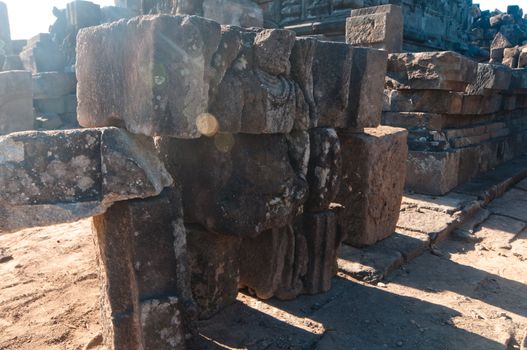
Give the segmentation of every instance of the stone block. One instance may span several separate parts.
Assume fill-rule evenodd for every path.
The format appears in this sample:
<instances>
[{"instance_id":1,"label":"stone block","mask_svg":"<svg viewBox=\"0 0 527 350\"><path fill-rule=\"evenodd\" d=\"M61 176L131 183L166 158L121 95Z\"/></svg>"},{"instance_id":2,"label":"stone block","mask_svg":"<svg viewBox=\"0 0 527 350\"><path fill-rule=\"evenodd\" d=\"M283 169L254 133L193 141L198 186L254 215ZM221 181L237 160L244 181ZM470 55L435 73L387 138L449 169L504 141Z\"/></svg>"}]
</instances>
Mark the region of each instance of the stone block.
<instances>
[{"instance_id":1,"label":"stone block","mask_svg":"<svg viewBox=\"0 0 527 350\"><path fill-rule=\"evenodd\" d=\"M337 217L334 212L329 211L317 213L306 213L303 217L303 226L296 229L303 233L307 246L307 269L305 274L302 278L304 286L304 293L311 294L323 293L329 291L331 287L331 280L336 275L338 251L341 244L341 237L337 229Z\"/></svg>"},{"instance_id":2,"label":"stone block","mask_svg":"<svg viewBox=\"0 0 527 350\"><path fill-rule=\"evenodd\" d=\"M30 39L20 54L20 58L25 69L30 71L34 74L42 72L51 72L55 71L59 72L64 71L65 59L58 45L51 40L51 36L48 34L40 34Z\"/></svg>"},{"instance_id":3,"label":"stone block","mask_svg":"<svg viewBox=\"0 0 527 350\"><path fill-rule=\"evenodd\" d=\"M230 69L226 73L217 90L210 107L210 113L218 120L219 130L223 132L256 134L289 133L293 128L302 130L306 130L309 125L309 109L300 87L290 78L291 64L289 60L295 40L295 34L291 31L275 29L268 29L257 32L241 32L244 43L242 50Z\"/></svg>"},{"instance_id":4,"label":"stone block","mask_svg":"<svg viewBox=\"0 0 527 350\"><path fill-rule=\"evenodd\" d=\"M339 228L349 244L360 246L370 245L389 236L394 233L399 213L406 173L406 162L408 150L407 141L407 130L385 126L365 129L364 133L355 133L347 131L339 131L343 164L341 185L336 200L342 207L338 214L338 222Z\"/></svg>"},{"instance_id":5,"label":"stone block","mask_svg":"<svg viewBox=\"0 0 527 350\"><path fill-rule=\"evenodd\" d=\"M62 96L57 98L41 99L34 99L34 106L37 111L43 113L58 114L62 114L66 112L65 96Z\"/></svg>"},{"instance_id":6,"label":"stone block","mask_svg":"<svg viewBox=\"0 0 527 350\"><path fill-rule=\"evenodd\" d=\"M463 94L459 92L452 92L441 90L385 90L384 103L383 111L390 112L423 112L439 114L461 114L463 106Z\"/></svg>"},{"instance_id":7,"label":"stone block","mask_svg":"<svg viewBox=\"0 0 527 350\"><path fill-rule=\"evenodd\" d=\"M113 6L105 6L100 9L101 15L100 23L109 23L123 19L128 19L138 15L132 9L123 7Z\"/></svg>"},{"instance_id":8,"label":"stone block","mask_svg":"<svg viewBox=\"0 0 527 350\"><path fill-rule=\"evenodd\" d=\"M386 50L388 53L402 52L404 19L403 18L402 7L394 5L384 5L352 10L351 17L346 18L346 42L355 46L368 47Z\"/></svg>"},{"instance_id":9,"label":"stone block","mask_svg":"<svg viewBox=\"0 0 527 350\"><path fill-rule=\"evenodd\" d=\"M48 113L49 114L41 113L36 113L35 116L35 121L34 125L37 130L54 130L58 129L62 127L63 123L59 115L58 114Z\"/></svg>"},{"instance_id":10,"label":"stone block","mask_svg":"<svg viewBox=\"0 0 527 350\"><path fill-rule=\"evenodd\" d=\"M116 125L124 127L131 132L151 136L162 135L183 138L195 138L200 136L197 124L198 117L207 111L209 84L209 63L220 39L220 27L217 23L195 16L185 16L149 15L99 26L82 29L77 36L77 59L76 70L78 82L78 118L80 125L87 127Z\"/></svg>"},{"instance_id":11,"label":"stone block","mask_svg":"<svg viewBox=\"0 0 527 350\"><path fill-rule=\"evenodd\" d=\"M26 71L9 71L7 72L0 72L0 135L18 131L32 130L34 127L33 104L31 73Z\"/></svg>"},{"instance_id":12,"label":"stone block","mask_svg":"<svg viewBox=\"0 0 527 350\"><path fill-rule=\"evenodd\" d=\"M0 137L0 186L4 189L0 195L0 230L7 231L30 227L77 221L82 218L104 213L114 202L137 198L144 198L158 195L164 188L172 184L172 179L156 156L152 140L144 137L133 136L117 128L103 128L101 129L82 129L62 131L35 132L22 132Z\"/></svg>"},{"instance_id":13,"label":"stone block","mask_svg":"<svg viewBox=\"0 0 527 350\"><path fill-rule=\"evenodd\" d=\"M291 225L280 228L276 228L263 233L253 238L243 237L240 252L240 288L247 288L260 299L268 299L274 296L283 300L293 299L303 292L302 276L307 272L307 243L304 236L300 232L296 232Z\"/></svg>"},{"instance_id":14,"label":"stone block","mask_svg":"<svg viewBox=\"0 0 527 350\"><path fill-rule=\"evenodd\" d=\"M386 67L387 55L386 51L358 47L353 49L352 61L353 63L351 75L349 100L350 112L348 127L357 128L376 127L380 124L384 87L384 82L386 74Z\"/></svg>"},{"instance_id":15,"label":"stone block","mask_svg":"<svg viewBox=\"0 0 527 350\"><path fill-rule=\"evenodd\" d=\"M316 127L318 123L318 116L317 105L315 101L314 92L313 65L318 42L316 39L307 37L297 37L293 46L290 58L291 66L291 76L298 84L301 89L309 109L309 127Z\"/></svg>"},{"instance_id":16,"label":"stone block","mask_svg":"<svg viewBox=\"0 0 527 350\"><path fill-rule=\"evenodd\" d=\"M483 63L479 63L477 71L476 79L467 86L466 93L470 95L486 95L506 90L510 87L512 75L512 70L508 67L503 65Z\"/></svg>"},{"instance_id":17,"label":"stone block","mask_svg":"<svg viewBox=\"0 0 527 350\"><path fill-rule=\"evenodd\" d=\"M307 179L309 187L309 195L305 207L305 211L315 212L328 210L331 203L333 203L340 188L342 164L342 159L340 142L337 133L334 129L322 128L316 128L309 131L310 139L310 152Z\"/></svg>"},{"instance_id":18,"label":"stone block","mask_svg":"<svg viewBox=\"0 0 527 350\"><path fill-rule=\"evenodd\" d=\"M464 92L468 84L476 80L478 64L466 57L451 51L438 52L402 53L389 55L387 73L386 84L388 88L399 89L428 90L442 90Z\"/></svg>"},{"instance_id":19,"label":"stone block","mask_svg":"<svg viewBox=\"0 0 527 350\"><path fill-rule=\"evenodd\" d=\"M66 17L68 25L74 32L86 27L101 25L102 15L100 6L89 1L75 0L67 4L66 13Z\"/></svg>"},{"instance_id":20,"label":"stone block","mask_svg":"<svg viewBox=\"0 0 527 350\"><path fill-rule=\"evenodd\" d=\"M21 60L19 55L6 55L1 70L6 71L20 70L24 70L24 67Z\"/></svg>"},{"instance_id":21,"label":"stone block","mask_svg":"<svg viewBox=\"0 0 527 350\"><path fill-rule=\"evenodd\" d=\"M176 190L170 188L153 198L132 200L116 203L105 214L94 217L93 227L96 238L99 273L102 287L101 307L103 314L103 338L110 349L122 350L135 349L185 349L185 336L191 332L191 318L195 313L190 290L190 272L188 268L185 235L185 228L182 221L181 198Z\"/></svg>"},{"instance_id":22,"label":"stone block","mask_svg":"<svg viewBox=\"0 0 527 350\"><path fill-rule=\"evenodd\" d=\"M424 129L438 131L442 130L444 127L446 122L446 118L444 115L438 114L418 112L384 112L382 115L382 125L385 125L410 129Z\"/></svg>"},{"instance_id":23,"label":"stone block","mask_svg":"<svg viewBox=\"0 0 527 350\"><path fill-rule=\"evenodd\" d=\"M203 12L203 17L213 20L224 25L233 25L241 27L264 27L263 13L262 10L257 3L249 0L205 0L202 2Z\"/></svg>"},{"instance_id":24,"label":"stone block","mask_svg":"<svg viewBox=\"0 0 527 350\"><path fill-rule=\"evenodd\" d=\"M222 234L253 237L265 231L275 228L281 228L289 224L303 206L307 196L307 184L303 175L294 168L289 154L288 143L285 135L219 134L212 138L203 138L192 140L179 140L171 138L163 138L159 142L160 154L170 171L182 186L184 209L187 223L198 223L210 231Z\"/></svg>"},{"instance_id":25,"label":"stone block","mask_svg":"<svg viewBox=\"0 0 527 350\"><path fill-rule=\"evenodd\" d=\"M52 99L59 98L65 95L74 94L76 89L76 79L74 73L54 72L47 72L43 73L40 73L33 75L33 98L38 100L43 99Z\"/></svg>"},{"instance_id":26,"label":"stone block","mask_svg":"<svg viewBox=\"0 0 527 350\"><path fill-rule=\"evenodd\" d=\"M9 20L8 11L6 4L0 1L0 54L9 54L9 48L11 40L10 29L10 24Z\"/></svg>"},{"instance_id":27,"label":"stone block","mask_svg":"<svg viewBox=\"0 0 527 350\"><path fill-rule=\"evenodd\" d=\"M193 298L197 305L200 318L209 318L225 307L235 302L238 293L239 273L239 252L241 240L239 237L216 234L205 230L197 225L186 225L187 237L187 245L191 275L191 286Z\"/></svg>"},{"instance_id":28,"label":"stone block","mask_svg":"<svg viewBox=\"0 0 527 350\"><path fill-rule=\"evenodd\" d=\"M460 162L460 155L459 151L432 152L418 151L410 151L408 157L406 183L406 189L417 193L435 195L443 195L451 190L458 185Z\"/></svg>"},{"instance_id":29,"label":"stone block","mask_svg":"<svg viewBox=\"0 0 527 350\"><path fill-rule=\"evenodd\" d=\"M511 85L510 88L514 93L520 93L527 94L527 69L512 69Z\"/></svg>"},{"instance_id":30,"label":"stone block","mask_svg":"<svg viewBox=\"0 0 527 350\"><path fill-rule=\"evenodd\" d=\"M474 146L463 148L459 150L459 159L458 182L460 184L465 183L477 175L481 171L485 169L481 169L482 159L482 149L481 145L474 145Z\"/></svg>"},{"instance_id":31,"label":"stone block","mask_svg":"<svg viewBox=\"0 0 527 350\"><path fill-rule=\"evenodd\" d=\"M461 114L468 115L483 115L496 113L502 110L503 96L499 94L493 94L488 96L476 95L464 95L461 110Z\"/></svg>"}]
</instances>

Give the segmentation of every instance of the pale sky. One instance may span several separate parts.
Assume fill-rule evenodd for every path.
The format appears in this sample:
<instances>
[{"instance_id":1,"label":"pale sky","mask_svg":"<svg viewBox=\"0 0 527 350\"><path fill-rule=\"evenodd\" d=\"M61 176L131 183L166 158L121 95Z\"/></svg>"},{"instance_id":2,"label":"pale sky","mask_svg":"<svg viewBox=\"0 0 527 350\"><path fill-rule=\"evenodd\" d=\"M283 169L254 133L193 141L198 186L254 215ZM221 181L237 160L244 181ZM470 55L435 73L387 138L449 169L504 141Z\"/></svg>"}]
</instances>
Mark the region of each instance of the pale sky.
<instances>
[{"instance_id":1,"label":"pale sky","mask_svg":"<svg viewBox=\"0 0 527 350\"><path fill-rule=\"evenodd\" d=\"M59 8L65 8L66 4L72 0L0 0L7 4L10 17L10 22L12 39L27 39L41 32L48 32L49 26L53 23L54 19L52 12L53 5ZM507 4L517 4L523 7L527 14L527 0L474 0L474 3L480 3L483 9L493 9L497 8L503 11L506 10ZM114 4L114 0L93 0L92 2L100 4L102 6L109 6Z\"/></svg>"}]
</instances>

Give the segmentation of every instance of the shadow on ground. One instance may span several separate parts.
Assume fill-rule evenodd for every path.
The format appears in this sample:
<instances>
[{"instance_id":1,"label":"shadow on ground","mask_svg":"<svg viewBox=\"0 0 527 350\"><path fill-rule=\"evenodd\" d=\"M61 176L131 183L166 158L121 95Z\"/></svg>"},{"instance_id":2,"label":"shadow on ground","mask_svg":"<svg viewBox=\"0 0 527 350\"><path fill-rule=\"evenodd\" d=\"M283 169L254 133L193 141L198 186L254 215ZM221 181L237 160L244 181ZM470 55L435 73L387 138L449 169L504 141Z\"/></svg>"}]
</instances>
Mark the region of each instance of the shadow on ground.
<instances>
[{"instance_id":1,"label":"shadow on ground","mask_svg":"<svg viewBox=\"0 0 527 350\"><path fill-rule=\"evenodd\" d=\"M455 310L414 298L397 295L381 289L360 284L341 278L334 278L332 290L326 294L313 296L303 296L293 301L285 302L274 300L261 303L257 310L238 302L209 320L200 323L200 337L191 349L247 349L252 350L275 349L318 349L322 350L383 349L472 349L476 350L503 349L503 345L475 334L454 327L450 320L460 314ZM274 314L283 320L269 316L264 311L269 308L274 308ZM316 335L321 326L325 331Z\"/></svg>"}]
</instances>

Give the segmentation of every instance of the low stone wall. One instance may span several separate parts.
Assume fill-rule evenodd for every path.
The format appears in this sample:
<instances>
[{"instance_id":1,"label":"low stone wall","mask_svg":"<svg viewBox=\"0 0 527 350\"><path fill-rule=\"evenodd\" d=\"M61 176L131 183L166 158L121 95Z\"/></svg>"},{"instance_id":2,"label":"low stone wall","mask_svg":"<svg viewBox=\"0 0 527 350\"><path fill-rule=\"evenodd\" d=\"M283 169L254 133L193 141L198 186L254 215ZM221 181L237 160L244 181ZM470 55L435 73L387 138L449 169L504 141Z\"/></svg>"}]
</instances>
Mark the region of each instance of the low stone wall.
<instances>
[{"instance_id":1,"label":"low stone wall","mask_svg":"<svg viewBox=\"0 0 527 350\"><path fill-rule=\"evenodd\" d=\"M183 349L187 338L192 336L194 319L209 317L234 301L239 288L246 288L261 298L292 299L303 293L312 294L328 291L336 271L337 254L343 240L357 246L370 245L393 234L398 218L406 172L407 130L380 125L387 52L309 38L297 38L289 30L229 27L197 16L150 15L81 30L78 34L76 68L79 123L85 130L14 133L0 138L2 151L0 179L10 190L0 202L0 231L73 220L93 215L100 267L104 337L111 349ZM56 84L54 91L68 91L69 85ZM55 75L39 75L50 85Z\"/></svg>"},{"instance_id":2,"label":"low stone wall","mask_svg":"<svg viewBox=\"0 0 527 350\"><path fill-rule=\"evenodd\" d=\"M428 52L413 54L392 54L389 58L383 117L383 124L408 128L409 134L409 145L408 174L406 184L408 190L420 193L439 195L447 192L478 174L489 170L501 163L523 153L527 144L525 100L527 69L511 69L507 66L482 63L478 64L454 52Z\"/></svg>"}]
</instances>

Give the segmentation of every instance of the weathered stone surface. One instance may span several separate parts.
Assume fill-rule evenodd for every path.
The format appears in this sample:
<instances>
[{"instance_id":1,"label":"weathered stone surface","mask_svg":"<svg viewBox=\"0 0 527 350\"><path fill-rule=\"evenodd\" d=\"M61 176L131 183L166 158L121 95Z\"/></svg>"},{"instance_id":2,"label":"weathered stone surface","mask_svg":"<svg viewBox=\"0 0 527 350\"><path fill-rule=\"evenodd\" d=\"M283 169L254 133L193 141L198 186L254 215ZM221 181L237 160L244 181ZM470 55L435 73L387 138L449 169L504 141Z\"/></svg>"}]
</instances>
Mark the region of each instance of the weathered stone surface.
<instances>
[{"instance_id":1,"label":"weathered stone surface","mask_svg":"<svg viewBox=\"0 0 527 350\"><path fill-rule=\"evenodd\" d=\"M306 210L312 212L328 210L331 204L335 199L340 188L342 165L342 159L340 142L337 133L334 129L324 128L316 128L310 130L310 146L309 169L307 175L307 179L309 186L309 196L305 206Z\"/></svg>"},{"instance_id":2,"label":"weathered stone surface","mask_svg":"<svg viewBox=\"0 0 527 350\"><path fill-rule=\"evenodd\" d=\"M101 305L103 316L103 337L110 349L122 350L135 349L185 349L185 337L191 330L190 319L195 311L190 292L190 272L188 268L185 229L182 218L181 200L177 191L173 189L167 189L159 196L154 198L133 200L116 203L105 214L94 217L93 226L96 237L99 271L102 287Z\"/></svg>"},{"instance_id":3,"label":"weathered stone surface","mask_svg":"<svg viewBox=\"0 0 527 350\"><path fill-rule=\"evenodd\" d=\"M344 128L353 123L349 119L349 98L351 75L353 67L352 55L353 47L347 44L334 42L324 42L322 41L317 44L313 65L314 96L318 111L318 117L315 125L319 127L337 128L341 127Z\"/></svg>"},{"instance_id":4,"label":"weathered stone surface","mask_svg":"<svg viewBox=\"0 0 527 350\"><path fill-rule=\"evenodd\" d=\"M34 74L42 72L62 71L64 70L65 60L63 55L60 50L58 45L51 40L51 36L48 34L40 34L30 39L20 54L20 58L25 69L30 71Z\"/></svg>"},{"instance_id":5,"label":"weathered stone surface","mask_svg":"<svg viewBox=\"0 0 527 350\"><path fill-rule=\"evenodd\" d=\"M486 95L497 92L507 90L509 89L511 83L512 73L511 69L503 65L480 63L479 62L477 72L476 79L467 86L466 93L473 95Z\"/></svg>"},{"instance_id":6,"label":"weathered stone surface","mask_svg":"<svg viewBox=\"0 0 527 350\"><path fill-rule=\"evenodd\" d=\"M222 132L258 134L287 133L294 129L306 130L309 123L309 110L301 89L289 76L291 69L289 58L295 41L295 36L293 32L276 29L267 29L259 32L242 32L244 43L243 49L219 86L210 108L211 114L215 116L219 123L219 128Z\"/></svg>"},{"instance_id":7,"label":"weathered stone surface","mask_svg":"<svg viewBox=\"0 0 527 350\"><path fill-rule=\"evenodd\" d=\"M0 196L0 229L6 231L29 227L68 222L103 213L114 202L137 198L144 198L157 195L166 187L172 184L172 179L156 156L150 139L134 136L116 128L102 128L47 132L22 132L0 137L0 183L3 190Z\"/></svg>"},{"instance_id":8,"label":"weathered stone surface","mask_svg":"<svg viewBox=\"0 0 527 350\"><path fill-rule=\"evenodd\" d=\"M211 233L196 225L187 225L187 243L191 276L191 286L193 298L199 309L199 314L200 318L208 318L235 301L238 292L239 272L239 252L241 240L239 237Z\"/></svg>"},{"instance_id":9,"label":"weathered stone surface","mask_svg":"<svg viewBox=\"0 0 527 350\"><path fill-rule=\"evenodd\" d=\"M350 89L350 109L351 117L348 127L358 128L373 127L377 127L380 123L382 108L384 88L384 82L386 74L386 68L387 54L384 50L379 50L363 48L354 48L352 57L353 67L351 74Z\"/></svg>"},{"instance_id":10,"label":"weathered stone surface","mask_svg":"<svg viewBox=\"0 0 527 350\"><path fill-rule=\"evenodd\" d=\"M187 223L198 223L210 231L223 234L253 237L267 230L284 227L290 223L304 204L307 194L307 184L302 175L296 172L291 163L285 135L275 135L219 134L212 138L202 138L194 140L180 140L165 138L159 141L160 152L171 173L179 180L182 186L185 217Z\"/></svg>"},{"instance_id":11,"label":"weathered stone surface","mask_svg":"<svg viewBox=\"0 0 527 350\"><path fill-rule=\"evenodd\" d=\"M184 138L195 138L200 136L196 123L198 117L207 110L209 85L208 70L212 56L218 45L220 38L220 24L198 17L184 16L151 15L83 29L78 33L77 42L78 115L79 123L85 127L117 125L124 127L131 132L150 136L161 135Z\"/></svg>"},{"instance_id":12,"label":"weathered stone surface","mask_svg":"<svg viewBox=\"0 0 527 350\"><path fill-rule=\"evenodd\" d=\"M448 51L444 52L436 52L402 53L389 55L387 72L386 85L390 88L399 89L430 90L442 90L463 92L468 84L475 80L478 67L477 63L455 52Z\"/></svg>"},{"instance_id":13,"label":"weathered stone surface","mask_svg":"<svg viewBox=\"0 0 527 350\"><path fill-rule=\"evenodd\" d=\"M378 50L363 48L355 48L348 44L320 41L317 46L313 63L313 74L314 96L318 117L312 118L312 125L329 128L358 128L373 127L379 125L380 121L383 82L386 53Z\"/></svg>"},{"instance_id":14,"label":"weathered stone surface","mask_svg":"<svg viewBox=\"0 0 527 350\"><path fill-rule=\"evenodd\" d=\"M309 127L316 127L318 122L318 113L314 95L313 68L313 64L318 43L317 39L306 37L296 38L290 57L291 67L291 78L299 84L309 108Z\"/></svg>"},{"instance_id":15,"label":"weathered stone surface","mask_svg":"<svg viewBox=\"0 0 527 350\"><path fill-rule=\"evenodd\" d=\"M303 225L301 229L297 228L303 235L307 244L307 268L305 276L303 276L304 292L308 294L314 294L326 292L331 288L331 279L335 276L337 268L337 259L338 253L341 243L341 238L337 231L337 217L334 212L329 211L318 213L305 213L303 219Z\"/></svg>"},{"instance_id":16,"label":"weathered stone surface","mask_svg":"<svg viewBox=\"0 0 527 350\"><path fill-rule=\"evenodd\" d=\"M101 22L102 17L101 10L100 6L89 1L78 0L67 3L66 14L68 26L76 32L82 28L99 25Z\"/></svg>"},{"instance_id":17,"label":"weathered stone surface","mask_svg":"<svg viewBox=\"0 0 527 350\"><path fill-rule=\"evenodd\" d=\"M347 243L359 246L370 245L393 234L398 217L406 173L405 169L408 150L407 145L407 133L404 129L382 126L377 128L365 129L365 133L356 133L340 131L339 136L341 144L343 164L341 185L336 201L343 207L339 212L338 223Z\"/></svg>"},{"instance_id":18,"label":"weathered stone surface","mask_svg":"<svg viewBox=\"0 0 527 350\"><path fill-rule=\"evenodd\" d=\"M395 112L424 112L440 114L461 114L463 106L463 94L459 92L454 92L439 90L385 90L384 97L384 103L383 110Z\"/></svg>"},{"instance_id":19,"label":"weathered stone surface","mask_svg":"<svg viewBox=\"0 0 527 350\"><path fill-rule=\"evenodd\" d=\"M4 55L10 53L8 52L9 48L11 39L10 28L8 12L6 4L0 1L0 55Z\"/></svg>"},{"instance_id":20,"label":"weathered stone surface","mask_svg":"<svg viewBox=\"0 0 527 350\"><path fill-rule=\"evenodd\" d=\"M225 25L233 25L243 27L263 27L263 12L256 2L249 0L204 0L202 4L204 17Z\"/></svg>"},{"instance_id":21,"label":"weathered stone surface","mask_svg":"<svg viewBox=\"0 0 527 350\"><path fill-rule=\"evenodd\" d=\"M10 71L8 72L0 72L0 135L18 131L32 130L34 126L32 91L31 75L30 72L22 71Z\"/></svg>"},{"instance_id":22,"label":"weathered stone surface","mask_svg":"<svg viewBox=\"0 0 527 350\"><path fill-rule=\"evenodd\" d=\"M401 7L394 5L384 5L353 10L350 17L346 18L346 42L355 46L370 47L385 50L390 53L398 52L402 52L404 19Z\"/></svg>"},{"instance_id":23,"label":"weathered stone surface","mask_svg":"<svg viewBox=\"0 0 527 350\"><path fill-rule=\"evenodd\" d=\"M240 252L240 288L248 287L251 292L255 293L258 298L268 299L274 296L280 299L291 299L299 295L303 289L301 276L305 274L307 267L307 244L302 234L296 233L290 225L265 232L254 238L243 238Z\"/></svg>"},{"instance_id":24,"label":"weathered stone surface","mask_svg":"<svg viewBox=\"0 0 527 350\"><path fill-rule=\"evenodd\" d=\"M407 166L406 189L419 193L435 195L443 195L458 185L459 161L460 155L458 151L438 152L433 152L409 151Z\"/></svg>"},{"instance_id":25,"label":"weathered stone surface","mask_svg":"<svg viewBox=\"0 0 527 350\"><path fill-rule=\"evenodd\" d=\"M503 97L499 94L493 94L488 96L478 95L464 95L460 114L474 115L483 114L481 115L491 114L499 112L502 108Z\"/></svg>"},{"instance_id":26,"label":"weathered stone surface","mask_svg":"<svg viewBox=\"0 0 527 350\"><path fill-rule=\"evenodd\" d=\"M386 125L399 127L403 127L409 129L415 129L413 128L432 130L437 131L442 130L446 123L446 117L440 114L417 112L383 112L382 117L382 125Z\"/></svg>"},{"instance_id":27,"label":"weathered stone surface","mask_svg":"<svg viewBox=\"0 0 527 350\"><path fill-rule=\"evenodd\" d=\"M66 95L75 93L76 85L75 73L51 72L46 72L33 75L33 99L50 99L59 98Z\"/></svg>"}]
</instances>

